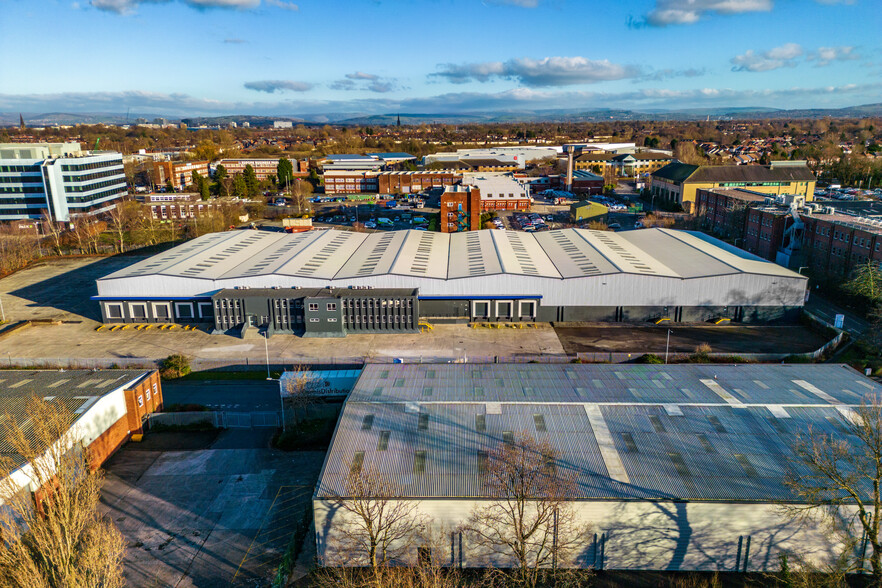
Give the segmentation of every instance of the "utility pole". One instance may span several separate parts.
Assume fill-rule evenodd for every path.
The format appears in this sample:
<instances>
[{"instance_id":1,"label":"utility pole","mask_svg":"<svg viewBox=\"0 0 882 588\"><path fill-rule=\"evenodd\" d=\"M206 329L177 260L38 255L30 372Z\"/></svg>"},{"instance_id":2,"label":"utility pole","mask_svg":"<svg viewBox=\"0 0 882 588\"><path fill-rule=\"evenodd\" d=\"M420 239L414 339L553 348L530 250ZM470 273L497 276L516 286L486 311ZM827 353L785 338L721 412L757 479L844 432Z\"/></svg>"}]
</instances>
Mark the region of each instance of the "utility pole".
<instances>
[{"instance_id":1,"label":"utility pole","mask_svg":"<svg viewBox=\"0 0 882 588\"><path fill-rule=\"evenodd\" d=\"M270 373L269 361L268 352L268 333L263 333L265 344L266 364L267 376L266 380L272 380Z\"/></svg>"},{"instance_id":2,"label":"utility pole","mask_svg":"<svg viewBox=\"0 0 882 588\"><path fill-rule=\"evenodd\" d=\"M664 362L666 365L668 362L669 348L671 329L667 329L667 335L666 348Z\"/></svg>"}]
</instances>

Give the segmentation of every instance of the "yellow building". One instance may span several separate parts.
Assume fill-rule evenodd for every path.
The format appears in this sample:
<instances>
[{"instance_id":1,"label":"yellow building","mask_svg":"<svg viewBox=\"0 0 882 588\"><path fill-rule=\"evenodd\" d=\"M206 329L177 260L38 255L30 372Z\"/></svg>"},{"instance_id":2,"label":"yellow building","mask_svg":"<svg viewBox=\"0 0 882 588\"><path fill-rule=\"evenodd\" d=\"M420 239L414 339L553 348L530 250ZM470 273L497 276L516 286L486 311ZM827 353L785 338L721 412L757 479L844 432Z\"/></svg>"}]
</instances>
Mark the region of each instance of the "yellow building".
<instances>
[{"instance_id":1,"label":"yellow building","mask_svg":"<svg viewBox=\"0 0 882 588\"><path fill-rule=\"evenodd\" d=\"M574 169L592 171L606 177L610 170L614 171L616 177L635 177L644 176L657 170L674 161L673 157L663 153L653 152L644 152L640 153L631 153L614 155L609 153L585 153L574 160Z\"/></svg>"},{"instance_id":2,"label":"yellow building","mask_svg":"<svg viewBox=\"0 0 882 588\"><path fill-rule=\"evenodd\" d=\"M687 211L691 211L695 201L697 190L719 188L745 188L770 195L787 194L803 195L806 201L813 200L816 181L814 174L807 168L805 161L777 161L767 166L753 165L703 166L690 165L674 161L651 174L650 192L654 199L658 198L661 202L678 203Z\"/></svg>"}]
</instances>

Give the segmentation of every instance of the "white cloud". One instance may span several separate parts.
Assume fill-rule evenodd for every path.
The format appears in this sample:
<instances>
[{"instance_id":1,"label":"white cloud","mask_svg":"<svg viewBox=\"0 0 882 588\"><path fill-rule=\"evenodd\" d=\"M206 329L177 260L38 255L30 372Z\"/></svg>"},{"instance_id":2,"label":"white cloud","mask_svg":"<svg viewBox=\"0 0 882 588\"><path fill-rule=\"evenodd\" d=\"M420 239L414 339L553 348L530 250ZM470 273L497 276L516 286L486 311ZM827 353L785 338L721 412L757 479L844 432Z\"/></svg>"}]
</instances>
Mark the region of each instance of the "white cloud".
<instances>
[{"instance_id":1,"label":"white cloud","mask_svg":"<svg viewBox=\"0 0 882 588\"><path fill-rule=\"evenodd\" d=\"M773 6L773 0L656 0L656 6L645 16L644 23L653 26L660 26L693 24L710 14L735 14L751 12L769 12Z\"/></svg>"},{"instance_id":2,"label":"white cloud","mask_svg":"<svg viewBox=\"0 0 882 588\"><path fill-rule=\"evenodd\" d=\"M536 8L539 4L539 0L488 0L492 4L498 4L515 6L525 8Z\"/></svg>"},{"instance_id":3,"label":"white cloud","mask_svg":"<svg viewBox=\"0 0 882 588\"><path fill-rule=\"evenodd\" d=\"M539 60L527 58L514 59L504 62L491 62L467 64L444 64L440 66L442 70L429 76L442 78L454 84L466 83L472 81L485 82L498 78L516 80L527 86L534 87L565 86L631 78L639 75L639 68L613 63L607 60L593 60L582 57L547 57Z\"/></svg>"},{"instance_id":4,"label":"white cloud","mask_svg":"<svg viewBox=\"0 0 882 588\"><path fill-rule=\"evenodd\" d=\"M283 0L266 0L267 4L273 6L280 8L284 10L293 11L299 11L299 5L291 2L287 2Z\"/></svg>"},{"instance_id":5,"label":"white cloud","mask_svg":"<svg viewBox=\"0 0 882 588\"><path fill-rule=\"evenodd\" d=\"M804 50L798 43L790 43L759 53L749 50L744 54L734 57L730 60L733 65L732 71L766 72L785 67L795 67L797 59L804 54Z\"/></svg>"},{"instance_id":6,"label":"white cloud","mask_svg":"<svg viewBox=\"0 0 882 588\"><path fill-rule=\"evenodd\" d=\"M132 113L174 116L226 115L234 114L275 115L327 115L336 113L373 114L396 112L419 112L445 114L488 112L524 112L565 107L571 110L614 107L637 110L712 107L762 106L786 108L840 107L878 101L882 83L818 87L798 87L782 89L738 90L727 88L705 88L686 90L663 88L642 89L625 92L558 91L518 88L495 93L468 92L443 94L429 97L394 100L382 97L347 100L296 99L290 100L243 102L213 100L181 94L167 94L143 91L37 94L0 94L0 112L13 113L23 112L124 113L130 108Z\"/></svg>"},{"instance_id":7,"label":"white cloud","mask_svg":"<svg viewBox=\"0 0 882 588\"><path fill-rule=\"evenodd\" d=\"M171 0L90 0L90 5L97 9L123 15L134 13L139 5L146 4L161 4ZM261 0L176 0L188 6L199 9L219 8L247 10L255 8L260 5ZM266 0L267 5L290 11L299 11L299 5L281 0Z\"/></svg>"},{"instance_id":8,"label":"white cloud","mask_svg":"<svg viewBox=\"0 0 882 588\"><path fill-rule=\"evenodd\" d=\"M837 47L821 47L807 57L808 60L816 62L816 66L820 67L828 65L834 61L846 61L858 59L860 57L854 51L854 46L841 46Z\"/></svg>"},{"instance_id":9,"label":"white cloud","mask_svg":"<svg viewBox=\"0 0 882 588\"><path fill-rule=\"evenodd\" d=\"M345 75L345 77L351 80L378 80L379 76L358 71Z\"/></svg>"},{"instance_id":10,"label":"white cloud","mask_svg":"<svg viewBox=\"0 0 882 588\"><path fill-rule=\"evenodd\" d=\"M381 78L380 76L359 71L352 73L346 74L344 79L338 80L328 85L330 89L341 91L352 91L363 90L378 93L388 93L398 88L396 80L392 78Z\"/></svg>"},{"instance_id":11,"label":"white cloud","mask_svg":"<svg viewBox=\"0 0 882 588\"><path fill-rule=\"evenodd\" d=\"M314 85L306 82L285 80L267 80L263 81L246 82L242 85L247 89L260 92L273 93L277 91L282 92L286 91L301 92L305 92L311 89Z\"/></svg>"}]
</instances>

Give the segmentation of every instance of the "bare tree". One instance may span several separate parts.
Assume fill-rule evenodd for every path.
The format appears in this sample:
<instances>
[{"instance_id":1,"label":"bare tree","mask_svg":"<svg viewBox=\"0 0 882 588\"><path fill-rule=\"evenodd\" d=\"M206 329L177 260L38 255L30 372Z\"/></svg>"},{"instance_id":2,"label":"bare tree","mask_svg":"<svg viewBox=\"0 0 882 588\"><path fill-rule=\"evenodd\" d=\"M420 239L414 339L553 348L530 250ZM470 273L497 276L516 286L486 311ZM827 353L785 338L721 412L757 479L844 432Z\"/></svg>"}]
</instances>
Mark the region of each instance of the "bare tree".
<instances>
[{"instance_id":1,"label":"bare tree","mask_svg":"<svg viewBox=\"0 0 882 588\"><path fill-rule=\"evenodd\" d=\"M98 507L103 476L91 468L88 449L80 446L80 435L72 414L62 402L34 399L27 403L26 418L20 424L6 414L4 432L6 446L13 450L0 460L0 498L4 502L0 512L0 531L4 540L0 545L0 585L19 587L117 588L123 586L122 563L125 546L123 538L114 525L99 514ZM11 458L11 453L17 454L22 460Z\"/></svg>"},{"instance_id":2,"label":"bare tree","mask_svg":"<svg viewBox=\"0 0 882 588\"><path fill-rule=\"evenodd\" d=\"M140 204L134 201L120 201L108 212L110 227L117 239L119 253L125 252L125 239L126 235L140 218L141 210Z\"/></svg>"},{"instance_id":3,"label":"bare tree","mask_svg":"<svg viewBox=\"0 0 882 588\"><path fill-rule=\"evenodd\" d=\"M844 547L846 553L860 550L857 558L850 558L849 568L854 571L870 571L874 587L882 587L882 539L880 535L880 518L882 514L882 417L882 405L876 395L868 402L862 403L843 424L842 435L833 435L810 427L806 433L797 433L793 448L795 462L785 478L785 482L799 502L782 506L783 512L795 521L822 520ZM869 558L869 570L864 565L864 554ZM865 548L859 544L865 541Z\"/></svg>"},{"instance_id":4,"label":"bare tree","mask_svg":"<svg viewBox=\"0 0 882 588\"><path fill-rule=\"evenodd\" d=\"M310 375L304 366L294 366L286 375L283 379L283 406L289 406L293 409L295 422L299 423L304 415L312 405L316 404L319 400L316 388Z\"/></svg>"},{"instance_id":5,"label":"bare tree","mask_svg":"<svg viewBox=\"0 0 882 588\"><path fill-rule=\"evenodd\" d=\"M397 483L361 463L354 462L347 477L343 494L334 499L334 504L338 511L337 542L335 553L344 560L331 563L366 565L375 571L392 563L403 561L413 554L427 528L427 522L424 516L420 515L416 501L403 499L402 489Z\"/></svg>"},{"instance_id":6,"label":"bare tree","mask_svg":"<svg viewBox=\"0 0 882 588\"><path fill-rule=\"evenodd\" d=\"M43 214L41 221L44 235L50 237L54 251L57 255L61 255L61 237L64 230L63 228L50 213L47 209Z\"/></svg>"},{"instance_id":7,"label":"bare tree","mask_svg":"<svg viewBox=\"0 0 882 588\"><path fill-rule=\"evenodd\" d=\"M513 578L521 585L535 587L542 576L552 569L570 564L577 548L584 544L588 529L578 523L571 501L576 496L577 486L575 477L571 472L563 471L558 462L559 454L549 442L536 439L526 433L513 433L511 440L502 443L487 453L483 487L489 500L475 507L464 528L471 541L480 547L490 562L501 559L515 562L516 568Z\"/></svg>"}]
</instances>

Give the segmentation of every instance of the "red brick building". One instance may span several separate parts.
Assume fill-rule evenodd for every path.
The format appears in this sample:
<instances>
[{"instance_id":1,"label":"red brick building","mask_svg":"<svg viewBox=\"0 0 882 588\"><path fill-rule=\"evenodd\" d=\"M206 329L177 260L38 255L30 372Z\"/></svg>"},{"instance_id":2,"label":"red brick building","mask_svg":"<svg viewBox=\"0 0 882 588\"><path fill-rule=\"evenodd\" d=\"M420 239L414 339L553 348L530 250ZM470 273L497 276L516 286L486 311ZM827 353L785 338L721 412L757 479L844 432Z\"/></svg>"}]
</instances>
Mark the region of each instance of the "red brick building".
<instances>
[{"instance_id":1,"label":"red brick building","mask_svg":"<svg viewBox=\"0 0 882 588\"><path fill-rule=\"evenodd\" d=\"M378 185L378 193L383 194L402 194L417 193L435 187L444 187L462 182L462 175L449 171L418 171L416 172L381 172L377 173Z\"/></svg>"},{"instance_id":2,"label":"red brick building","mask_svg":"<svg viewBox=\"0 0 882 588\"><path fill-rule=\"evenodd\" d=\"M175 190L181 191L192 182L192 173L195 171L205 178L209 177L209 161L153 161L153 181L156 186L163 186L170 180Z\"/></svg>"},{"instance_id":3,"label":"red brick building","mask_svg":"<svg viewBox=\"0 0 882 588\"><path fill-rule=\"evenodd\" d=\"M50 370L7 370L0 381L0 397L4 412L22 423L28 418L25 407L32 397L37 396L50 402L59 401L73 412L75 419L70 432L70 441L78 442L89 449L90 466L94 469L100 468L108 458L135 434L143 433L143 424L148 414L162 409L163 399L160 379L157 370ZM35 494L41 489L34 482L31 467L19 454L8 454L15 466L10 475L14 484Z\"/></svg>"},{"instance_id":4,"label":"red brick building","mask_svg":"<svg viewBox=\"0 0 882 588\"><path fill-rule=\"evenodd\" d=\"M324 180L325 194L331 195L344 194L373 193L378 193L378 181L376 172L366 171L333 170L323 172Z\"/></svg>"},{"instance_id":5,"label":"red brick building","mask_svg":"<svg viewBox=\"0 0 882 588\"><path fill-rule=\"evenodd\" d=\"M450 233L480 229L480 217L482 210L481 192L476 186L454 185L446 188L441 197L439 218L441 232Z\"/></svg>"},{"instance_id":6,"label":"red brick building","mask_svg":"<svg viewBox=\"0 0 882 588\"><path fill-rule=\"evenodd\" d=\"M272 176L277 176L279 158L256 158L252 159L242 158L237 159L224 159L218 162L218 165L223 165L229 175L232 176L238 173L244 173L246 166L251 165L255 172L256 176L259 180L265 180ZM309 172L309 164L308 160L291 160L294 170L294 177L306 177Z\"/></svg>"}]
</instances>

